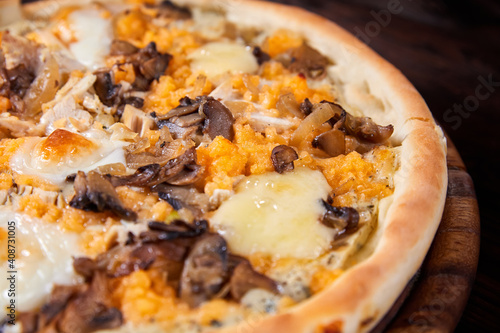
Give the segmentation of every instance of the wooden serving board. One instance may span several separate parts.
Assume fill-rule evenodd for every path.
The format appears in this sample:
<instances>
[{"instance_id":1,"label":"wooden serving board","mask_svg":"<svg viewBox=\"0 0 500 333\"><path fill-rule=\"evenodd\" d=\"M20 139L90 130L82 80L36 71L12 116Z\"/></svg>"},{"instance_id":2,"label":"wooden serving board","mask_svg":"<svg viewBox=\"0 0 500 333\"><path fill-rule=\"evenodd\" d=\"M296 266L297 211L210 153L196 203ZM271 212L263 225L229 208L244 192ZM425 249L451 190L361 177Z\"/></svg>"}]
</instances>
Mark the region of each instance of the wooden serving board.
<instances>
[{"instance_id":1,"label":"wooden serving board","mask_svg":"<svg viewBox=\"0 0 500 333\"><path fill-rule=\"evenodd\" d=\"M457 150L451 140L447 137L448 145L447 165L449 177L447 195L443 216L438 230L428 254L422 266L383 320L373 329L372 333L387 332L393 333L408 332L422 333L427 332L438 333L453 332L459 321L468 299L475 277L479 255L480 231L479 212L473 183Z\"/></svg>"}]
</instances>

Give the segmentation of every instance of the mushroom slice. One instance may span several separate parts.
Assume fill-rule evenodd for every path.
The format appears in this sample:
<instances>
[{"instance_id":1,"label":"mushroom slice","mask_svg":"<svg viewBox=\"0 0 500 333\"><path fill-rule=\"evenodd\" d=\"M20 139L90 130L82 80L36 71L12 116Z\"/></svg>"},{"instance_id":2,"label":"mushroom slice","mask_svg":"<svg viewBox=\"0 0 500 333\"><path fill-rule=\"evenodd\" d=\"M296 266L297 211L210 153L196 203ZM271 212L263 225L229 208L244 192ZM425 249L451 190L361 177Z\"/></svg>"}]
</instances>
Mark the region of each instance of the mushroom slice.
<instances>
[{"instance_id":1,"label":"mushroom slice","mask_svg":"<svg viewBox=\"0 0 500 333\"><path fill-rule=\"evenodd\" d=\"M154 178L158 173L161 167L159 164L150 164L145 166L139 167L135 173L131 175L123 176L108 176L113 186L121 186L125 185L134 186L148 186L149 184Z\"/></svg>"},{"instance_id":2,"label":"mushroom slice","mask_svg":"<svg viewBox=\"0 0 500 333\"><path fill-rule=\"evenodd\" d=\"M319 148L326 152L326 153L332 157L335 157L342 154L345 154L346 151L345 134L341 131L337 129L332 129L317 136L313 141L313 148Z\"/></svg>"},{"instance_id":3,"label":"mushroom slice","mask_svg":"<svg viewBox=\"0 0 500 333\"><path fill-rule=\"evenodd\" d=\"M139 52L139 49L130 43L122 40L113 40L111 46L110 51L110 55L116 56L117 55L121 55L128 56L136 53Z\"/></svg>"},{"instance_id":4,"label":"mushroom slice","mask_svg":"<svg viewBox=\"0 0 500 333\"><path fill-rule=\"evenodd\" d=\"M185 261L185 263L181 278L180 287L180 298L192 307L197 307L202 303L213 298L222 288L227 279L228 271L228 258L226 241L219 234L206 234L195 244Z\"/></svg>"},{"instance_id":5,"label":"mushroom slice","mask_svg":"<svg viewBox=\"0 0 500 333\"><path fill-rule=\"evenodd\" d=\"M117 328L123 324L123 317L120 311L116 308L112 307L110 293L110 289L108 285L108 280L103 273L96 272L87 289L83 292L75 295L62 314L58 322L58 327L60 332L85 333L92 332L98 330Z\"/></svg>"},{"instance_id":6,"label":"mushroom slice","mask_svg":"<svg viewBox=\"0 0 500 333\"><path fill-rule=\"evenodd\" d=\"M208 211L209 203L209 197L205 193L201 193L196 190L196 188L192 188L185 186L174 186L163 183L152 187L151 190L158 193L159 197L169 203L175 210L179 210L182 208L186 208L193 212L196 216L200 215L204 212Z\"/></svg>"},{"instance_id":7,"label":"mushroom slice","mask_svg":"<svg viewBox=\"0 0 500 333\"><path fill-rule=\"evenodd\" d=\"M134 220L137 218L137 214L123 206L113 186L105 177L94 171L90 171L86 176L84 172L78 171L74 184L75 191L75 195L70 202L70 206L77 209L96 212L110 211L122 218L129 220Z\"/></svg>"},{"instance_id":8,"label":"mushroom slice","mask_svg":"<svg viewBox=\"0 0 500 333\"><path fill-rule=\"evenodd\" d=\"M112 72L108 71L95 72L96 80L94 86L95 91L101 102L107 106L111 107L119 98L119 94L121 89L121 85L115 85L114 81L114 77L112 76Z\"/></svg>"},{"instance_id":9,"label":"mushroom slice","mask_svg":"<svg viewBox=\"0 0 500 333\"><path fill-rule=\"evenodd\" d=\"M196 165L196 152L194 147L192 147L179 157L169 160L159 171L155 179L151 181L149 185L152 186L165 182L174 185L186 185L191 184L197 181L201 175L204 169L200 166Z\"/></svg>"},{"instance_id":10,"label":"mushroom slice","mask_svg":"<svg viewBox=\"0 0 500 333\"><path fill-rule=\"evenodd\" d=\"M347 112L345 110L341 105L327 101L323 101L319 104L329 104L334 109L336 114L340 114L343 118L345 114L345 121L337 129L344 128L348 135L352 135L361 140L370 143L382 144L390 138L394 130L393 125L382 126L378 125L369 117L357 117L353 116Z\"/></svg>"},{"instance_id":11,"label":"mushroom slice","mask_svg":"<svg viewBox=\"0 0 500 333\"><path fill-rule=\"evenodd\" d=\"M202 123L204 119L204 117L198 113L193 113L191 114L179 117L172 118L171 121L176 125L184 128L187 127L194 126L198 125Z\"/></svg>"},{"instance_id":12,"label":"mushroom slice","mask_svg":"<svg viewBox=\"0 0 500 333\"><path fill-rule=\"evenodd\" d=\"M191 238L199 236L206 232L208 229L208 222L205 220L198 220L191 224L180 220L175 220L170 223L166 224L167 223L153 221L148 224L150 231L141 233L139 236L142 242L149 242L171 240L179 238Z\"/></svg>"},{"instance_id":13,"label":"mushroom slice","mask_svg":"<svg viewBox=\"0 0 500 333\"><path fill-rule=\"evenodd\" d=\"M204 125L205 132L209 135L212 140L218 136L222 136L228 140L232 141L234 138L234 132L233 125L235 120L230 110L220 102L212 98L208 98L201 108L206 117L205 126Z\"/></svg>"},{"instance_id":14,"label":"mushroom slice","mask_svg":"<svg viewBox=\"0 0 500 333\"><path fill-rule=\"evenodd\" d=\"M260 47L256 46L255 46L252 51L252 53L255 57L259 66L266 62L270 60L271 58L269 54L263 51Z\"/></svg>"},{"instance_id":15,"label":"mushroom slice","mask_svg":"<svg viewBox=\"0 0 500 333\"><path fill-rule=\"evenodd\" d=\"M291 51L291 63L289 69L294 72L299 72L305 74L308 78L315 79L320 79L326 76L326 68L329 64L329 60L315 49L311 47L304 43L301 47L296 48Z\"/></svg>"},{"instance_id":16,"label":"mushroom slice","mask_svg":"<svg viewBox=\"0 0 500 333\"><path fill-rule=\"evenodd\" d=\"M243 259L235 266L230 282L230 291L233 298L238 301L250 290L258 288L267 290L274 293L279 293L279 285L273 280L266 276L255 271L248 260Z\"/></svg>"},{"instance_id":17,"label":"mushroom slice","mask_svg":"<svg viewBox=\"0 0 500 333\"><path fill-rule=\"evenodd\" d=\"M22 331L30 333L41 332L82 333L87 333L101 330L117 328L123 324L123 317L120 311L112 305L112 301L108 279L103 272L95 272L90 282L81 285L73 286L55 286L52 291L49 301L42 306L39 313L29 312L20 313L19 317L22 324Z\"/></svg>"},{"instance_id":18,"label":"mushroom slice","mask_svg":"<svg viewBox=\"0 0 500 333\"><path fill-rule=\"evenodd\" d=\"M163 0L158 6L158 13L159 17L172 19L179 20L185 20L191 18L191 11L186 7L182 7L173 3L174 2L167 0Z\"/></svg>"},{"instance_id":19,"label":"mushroom slice","mask_svg":"<svg viewBox=\"0 0 500 333\"><path fill-rule=\"evenodd\" d=\"M294 149L285 145L280 145L275 147L272 151L271 156L272 163L274 168L276 172L280 173L280 174L288 171L292 171L294 168L293 160L294 161L298 159L298 155Z\"/></svg>"},{"instance_id":20,"label":"mushroom slice","mask_svg":"<svg viewBox=\"0 0 500 333\"><path fill-rule=\"evenodd\" d=\"M200 180L203 175L204 167L196 164L186 164L180 172L166 180L168 184L180 186L189 185L193 184Z\"/></svg>"},{"instance_id":21,"label":"mushroom slice","mask_svg":"<svg viewBox=\"0 0 500 333\"><path fill-rule=\"evenodd\" d=\"M197 112L202 102L202 97L198 97L197 99L191 99L186 96L179 100L179 105L164 115L152 114L153 118L155 118L160 121L167 120L174 117L179 117L193 113Z\"/></svg>"},{"instance_id":22,"label":"mushroom slice","mask_svg":"<svg viewBox=\"0 0 500 333\"><path fill-rule=\"evenodd\" d=\"M336 237L343 235L343 234L352 232L356 230L358 226L359 220L359 214L357 210L351 207L336 207L332 206L323 200L323 204L326 209L326 211L322 218L321 223L330 228L336 229L337 232Z\"/></svg>"},{"instance_id":23,"label":"mushroom slice","mask_svg":"<svg viewBox=\"0 0 500 333\"><path fill-rule=\"evenodd\" d=\"M346 122L346 129L355 136L359 139L366 141L366 142L379 144L383 143L389 139L392 134L394 130L393 125L381 126L376 124L371 118L367 117L358 117L348 116Z\"/></svg>"},{"instance_id":24,"label":"mushroom slice","mask_svg":"<svg viewBox=\"0 0 500 333\"><path fill-rule=\"evenodd\" d=\"M311 101L307 98L305 98L305 100L300 104L299 109L305 116L308 116L313 110L313 105Z\"/></svg>"}]
</instances>

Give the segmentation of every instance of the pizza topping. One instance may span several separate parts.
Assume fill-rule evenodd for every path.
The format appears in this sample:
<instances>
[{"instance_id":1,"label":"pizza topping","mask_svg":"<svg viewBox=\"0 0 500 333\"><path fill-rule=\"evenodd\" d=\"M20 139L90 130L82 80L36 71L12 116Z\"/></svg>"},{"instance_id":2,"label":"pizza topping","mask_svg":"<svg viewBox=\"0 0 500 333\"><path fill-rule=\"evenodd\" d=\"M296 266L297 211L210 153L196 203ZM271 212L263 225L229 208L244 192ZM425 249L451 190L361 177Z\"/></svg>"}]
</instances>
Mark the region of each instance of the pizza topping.
<instances>
[{"instance_id":1,"label":"pizza topping","mask_svg":"<svg viewBox=\"0 0 500 333\"><path fill-rule=\"evenodd\" d=\"M307 259L316 258L329 248L335 231L320 223L320 219L324 212L320 199L326 197L331 189L321 171L304 168L296 168L292 171L281 174L273 172L248 177L237 186L235 194L221 204L210 220L211 226L226 239L232 252L244 256L260 253L279 258L302 258ZM274 241L280 238L280 242ZM301 196L296 195L301 192Z\"/></svg>"},{"instance_id":2,"label":"pizza topping","mask_svg":"<svg viewBox=\"0 0 500 333\"><path fill-rule=\"evenodd\" d=\"M195 72L203 72L210 80L226 73L255 73L259 67L257 60L252 53L251 48L232 42L213 42L204 45L204 46L190 54L188 58L191 62L191 69Z\"/></svg>"},{"instance_id":3,"label":"pizza topping","mask_svg":"<svg viewBox=\"0 0 500 333\"><path fill-rule=\"evenodd\" d=\"M326 57L310 46L304 43L299 47L290 50L290 63L288 68L292 71L305 74L308 78L313 79L321 79L325 77L327 73L326 68L330 62Z\"/></svg>"},{"instance_id":4,"label":"pizza topping","mask_svg":"<svg viewBox=\"0 0 500 333\"><path fill-rule=\"evenodd\" d=\"M332 206L323 200L323 204L326 209L326 211L322 218L321 222L328 227L336 230L336 237L343 235L345 233L351 232L357 228L359 220L359 214L357 210L353 208L349 207L336 207Z\"/></svg>"},{"instance_id":5,"label":"pizza topping","mask_svg":"<svg viewBox=\"0 0 500 333\"><path fill-rule=\"evenodd\" d=\"M317 136L312 143L313 147L319 148L326 152L329 156L334 157L343 154L345 154L346 150L346 145L345 141L346 141L344 132L334 128Z\"/></svg>"},{"instance_id":6,"label":"pizza topping","mask_svg":"<svg viewBox=\"0 0 500 333\"><path fill-rule=\"evenodd\" d=\"M75 195L69 203L71 207L87 211L99 212L110 211L122 218L129 220L134 220L138 217L136 213L124 207L119 198L112 184L104 177L95 171L91 171L86 175L83 171L78 171L74 184L75 191Z\"/></svg>"},{"instance_id":7,"label":"pizza topping","mask_svg":"<svg viewBox=\"0 0 500 333\"><path fill-rule=\"evenodd\" d=\"M40 48L38 45L24 38L5 33L1 36L0 61L0 96L9 98L12 109L15 114L23 119L27 119L41 112L41 108L42 104L53 99L59 87L60 78L59 65L53 56L45 49Z\"/></svg>"},{"instance_id":8,"label":"pizza topping","mask_svg":"<svg viewBox=\"0 0 500 333\"><path fill-rule=\"evenodd\" d=\"M23 327L23 332L31 333L40 332L85 333L96 331L96 330L117 328L123 324L123 318L121 312L116 308L112 306L110 288L108 284L108 279L101 273L95 273L91 281L86 284L72 287L64 286L55 286L53 290L49 301L44 305L39 313L21 313L20 317L25 319L22 321Z\"/></svg>"},{"instance_id":9,"label":"pizza topping","mask_svg":"<svg viewBox=\"0 0 500 333\"><path fill-rule=\"evenodd\" d=\"M199 127L203 124L203 130L212 140L218 136L222 136L231 141L234 137L234 132L233 125L235 120L230 110L220 102L212 97L208 96L199 96L195 99L191 99L187 96L179 100L179 105L164 115L153 114L158 127L167 127L175 139L186 139L196 134Z\"/></svg>"},{"instance_id":10,"label":"pizza topping","mask_svg":"<svg viewBox=\"0 0 500 333\"><path fill-rule=\"evenodd\" d=\"M162 2L156 5L152 4L146 3L146 8L153 8L157 10L156 18L170 19L177 20L185 20L191 18L191 13L189 8L177 5L171 1L167 0L163 0Z\"/></svg>"},{"instance_id":11,"label":"pizza topping","mask_svg":"<svg viewBox=\"0 0 500 333\"><path fill-rule=\"evenodd\" d=\"M240 262L236 266L230 281L230 291L234 299L239 300L249 291L253 289L263 289L271 292L277 294L279 293L279 286L275 281L266 276L255 271L247 259L240 258Z\"/></svg>"},{"instance_id":12,"label":"pizza topping","mask_svg":"<svg viewBox=\"0 0 500 333\"><path fill-rule=\"evenodd\" d=\"M124 60L120 60L115 66L119 67L128 64L132 65L135 76L135 80L132 85L133 90L142 91L147 91L154 80L158 80L160 76L164 74L172 57L170 54L158 52L154 41L150 43L142 49L138 49L131 44L125 41L116 40L112 42L111 55L124 56ZM105 105L110 106L127 103L122 103L122 86L119 84L115 84L113 70L104 69L96 73L97 79L94 85L96 92L100 99Z\"/></svg>"},{"instance_id":13,"label":"pizza topping","mask_svg":"<svg viewBox=\"0 0 500 333\"><path fill-rule=\"evenodd\" d=\"M221 291L228 274L228 270L227 257L228 259L227 246L225 240L217 234L207 234L198 241L190 252L186 260L182 274L180 288L180 298L192 307L197 307L202 303L214 297Z\"/></svg>"},{"instance_id":14,"label":"pizza topping","mask_svg":"<svg viewBox=\"0 0 500 333\"><path fill-rule=\"evenodd\" d=\"M279 98L277 104L276 102L276 107L281 113L285 115L290 114L301 119L305 118L305 114L301 111L300 106L297 101L294 94L292 93L288 93L286 94L282 94Z\"/></svg>"},{"instance_id":15,"label":"pizza topping","mask_svg":"<svg viewBox=\"0 0 500 333\"><path fill-rule=\"evenodd\" d=\"M261 65L265 62L269 61L271 59L269 55L260 48L261 47L256 46L255 48L254 46L252 53L256 58L259 65Z\"/></svg>"},{"instance_id":16,"label":"pizza topping","mask_svg":"<svg viewBox=\"0 0 500 333\"><path fill-rule=\"evenodd\" d=\"M235 121L233 116L229 109L220 102L212 98L207 98L206 102L203 105L202 111L205 115L206 119L204 127L204 131L209 135L212 140L218 136L222 136L228 140L232 141L234 137L234 132L233 125Z\"/></svg>"},{"instance_id":17,"label":"pizza topping","mask_svg":"<svg viewBox=\"0 0 500 333\"><path fill-rule=\"evenodd\" d=\"M271 158L275 171L281 174L288 171L292 171L294 168L293 160L294 161L298 159L298 155L294 149L285 145L279 145L273 149L271 154Z\"/></svg>"},{"instance_id":18,"label":"pizza topping","mask_svg":"<svg viewBox=\"0 0 500 333\"><path fill-rule=\"evenodd\" d=\"M140 51L139 50L139 49L132 44L126 41L120 40L116 40L116 39L112 41L112 42L110 50L110 55L115 56L121 55L124 56L130 56Z\"/></svg>"},{"instance_id":19,"label":"pizza topping","mask_svg":"<svg viewBox=\"0 0 500 333\"><path fill-rule=\"evenodd\" d=\"M196 188L185 186L174 186L163 183L152 187L152 191L157 192L160 198L166 201L176 210L187 209L192 212L196 216L200 216L209 210L209 198L207 194L199 192Z\"/></svg>"},{"instance_id":20,"label":"pizza topping","mask_svg":"<svg viewBox=\"0 0 500 333\"><path fill-rule=\"evenodd\" d=\"M105 71L103 72L99 72L95 73L96 76L96 80L94 84L94 88L101 102L108 106L112 106L118 98L121 89L121 85L114 84L114 80L112 72Z\"/></svg>"},{"instance_id":21,"label":"pizza topping","mask_svg":"<svg viewBox=\"0 0 500 333\"><path fill-rule=\"evenodd\" d=\"M299 109L303 114L304 116L308 116L311 112L312 114L313 105L309 98L305 98L303 102L300 104Z\"/></svg>"}]
</instances>

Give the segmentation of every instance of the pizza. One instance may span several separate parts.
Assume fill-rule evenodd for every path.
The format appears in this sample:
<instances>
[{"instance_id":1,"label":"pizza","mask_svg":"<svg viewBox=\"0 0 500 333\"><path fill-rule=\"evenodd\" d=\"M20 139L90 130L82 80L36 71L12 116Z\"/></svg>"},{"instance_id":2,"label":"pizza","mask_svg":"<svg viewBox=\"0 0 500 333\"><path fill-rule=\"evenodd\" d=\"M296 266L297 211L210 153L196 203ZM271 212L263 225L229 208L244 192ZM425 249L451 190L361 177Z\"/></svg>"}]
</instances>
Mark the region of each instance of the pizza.
<instances>
[{"instance_id":1,"label":"pizza","mask_svg":"<svg viewBox=\"0 0 500 333\"><path fill-rule=\"evenodd\" d=\"M332 22L297 8L257 1L57 1L36 2L22 8L24 16L0 30L0 236L2 269L0 305L7 310L2 329L9 332L365 332L376 326L418 269L434 237L443 209L447 183L445 138L418 92L398 70Z\"/></svg>"}]
</instances>

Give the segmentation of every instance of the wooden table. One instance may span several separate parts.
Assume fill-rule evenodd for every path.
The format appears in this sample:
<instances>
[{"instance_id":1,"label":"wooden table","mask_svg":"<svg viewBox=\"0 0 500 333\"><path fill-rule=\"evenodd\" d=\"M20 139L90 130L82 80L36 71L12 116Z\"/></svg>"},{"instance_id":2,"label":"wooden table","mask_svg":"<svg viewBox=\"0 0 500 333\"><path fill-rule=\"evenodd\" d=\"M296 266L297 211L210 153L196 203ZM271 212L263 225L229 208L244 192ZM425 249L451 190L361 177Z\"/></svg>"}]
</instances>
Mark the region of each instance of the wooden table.
<instances>
[{"instance_id":1,"label":"wooden table","mask_svg":"<svg viewBox=\"0 0 500 333\"><path fill-rule=\"evenodd\" d=\"M350 32L356 35L403 72L423 95L435 117L455 144L474 182L481 215L481 253L477 275L468 304L455 332L500 332L500 240L500 227L497 210L500 206L500 178L497 173L500 165L500 129L495 128L500 122L500 3L496 1L418 1L400 0L401 13L386 15L390 0L354 0L349 1L303 0L279 0L278 2L299 6L336 22Z\"/></svg>"},{"instance_id":2,"label":"wooden table","mask_svg":"<svg viewBox=\"0 0 500 333\"><path fill-rule=\"evenodd\" d=\"M474 182L479 203L482 230L481 253L476 280L468 304L455 332L500 332L500 247L498 239L500 235L500 225L497 211L500 207L500 178L497 173L500 165L500 128L496 128L500 123L500 3L494 0L434 1L412 0L348 0L342 1L312 0L276 0L280 2L299 6L332 20L360 38L403 72L423 95L435 117L456 145ZM396 1L400 5L397 13L384 16L389 4Z\"/></svg>"}]
</instances>

